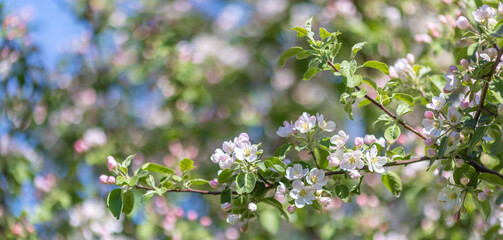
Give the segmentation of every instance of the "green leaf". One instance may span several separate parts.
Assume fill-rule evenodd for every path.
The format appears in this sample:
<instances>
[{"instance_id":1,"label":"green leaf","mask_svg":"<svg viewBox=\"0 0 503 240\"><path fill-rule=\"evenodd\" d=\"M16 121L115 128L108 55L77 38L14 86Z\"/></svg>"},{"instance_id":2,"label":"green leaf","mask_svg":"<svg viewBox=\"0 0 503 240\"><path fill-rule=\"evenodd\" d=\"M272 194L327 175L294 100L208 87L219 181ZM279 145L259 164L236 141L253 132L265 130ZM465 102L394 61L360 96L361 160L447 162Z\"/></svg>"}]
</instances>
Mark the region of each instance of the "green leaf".
<instances>
[{"instance_id":1,"label":"green leaf","mask_svg":"<svg viewBox=\"0 0 503 240\"><path fill-rule=\"evenodd\" d=\"M490 82L489 87L490 90L493 97L497 99L500 104L503 104L503 81L501 78L497 77L495 77L493 81Z\"/></svg>"},{"instance_id":2,"label":"green leaf","mask_svg":"<svg viewBox=\"0 0 503 240\"><path fill-rule=\"evenodd\" d=\"M342 184L340 184L335 186L335 191L338 196L346 203L349 197L349 190L347 186Z\"/></svg>"},{"instance_id":3,"label":"green leaf","mask_svg":"<svg viewBox=\"0 0 503 240\"><path fill-rule=\"evenodd\" d=\"M318 66L312 66L304 73L303 78L303 80L308 80L310 79L318 73L319 71L317 67Z\"/></svg>"},{"instance_id":4,"label":"green leaf","mask_svg":"<svg viewBox=\"0 0 503 240\"><path fill-rule=\"evenodd\" d=\"M264 162L260 162L256 164L257 168L258 166L259 168L262 172L266 172L267 171L267 167L266 167Z\"/></svg>"},{"instance_id":5,"label":"green leaf","mask_svg":"<svg viewBox=\"0 0 503 240\"><path fill-rule=\"evenodd\" d=\"M486 221L487 221L491 213L491 206L489 202L490 201L479 201L477 195L475 194L471 194L471 197L476 207L476 208L481 214Z\"/></svg>"},{"instance_id":6,"label":"green leaf","mask_svg":"<svg viewBox=\"0 0 503 240\"><path fill-rule=\"evenodd\" d=\"M274 156L281 160L285 159L287 154L291 151L293 150L295 145L291 143L287 143L282 145L275 151Z\"/></svg>"},{"instance_id":7,"label":"green leaf","mask_svg":"<svg viewBox=\"0 0 503 240\"><path fill-rule=\"evenodd\" d=\"M363 181L364 175L362 175L359 179L358 183L351 188L350 193L351 193L355 194L360 195L360 189L362 181Z\"/></svg>"},{"instance_id":8,"label":"green leaf","mask_svg":"<svg viewBox=\"0 0 503 240\"><path fill-rule=\"evenodd\" d=\"M494 142L491 144L490 149L491 153L494 155L498 154L503 152L503 139L501 135L500 137L496 138Z\"/></svg>"},{"instance_id":9,"label":"green leaf","mask_svg":"<svg viewBox=\"0 0 503 240\"><path fill-rule=\"evenodd\" d=\"M218 182L224 184L222 183L226 183L231 179L231 175L232 177L234 171L230 169L225 169L221 171L217 178Z\"/></svg>"},{"instance_id":10,"label":"green leaf","mask_svg":"<svg viewBox=\"0 0 503 240\"><path fill-rule=\"evenodd\" d=\"M161 165L149 162L142 165L141 169L153 172L155 172L167 174L173 174L175 173L174 170L171 169Z\"/></svg>"},{"instance_id":11,"label":"green leaf","mask_svg":"<svg viewBox=\"0 0 503 240\"><path fill-rule=\"evenodd\" d=\"M358 43L354 45L353 46L351 50L351 60L353 60L358 51L359 51L368 43L366 42L361 42L359 43Z\"/></svg>"},{"instance_id":12,"label":"green leaf","mask_svg":"<svg viewBox=\"0 0 503 240\"><path fill-rule=\"evenodd\" d=\"M285 219L287 221L289 221L289 218L286 212L284 211L283 206L280 202L273 198L265 198L260 201L261 202L263 202L267 204L276 208Z\"/></svg>"},{"instance_id":13,"label":"green leaf","mask_svg":"<svg viewBox=\"0 0 503 240\"><path fill-rule=\"evenodd\" d=\"M132 160L135 155L129 155L122 163L121 165L126 168L128 168L131 163Z\"/></svg>"},{"instance_id":14,"label":"green leaf","mask_svg":"<svg viewBox=\"0 0 503 240\"><path fill-rule=\"evenodd\" d=\"M457 184L461 184L460 179L464 177L471 179L467 186L477 187L478 181L478 174L474 168L471 165L465 164L460 168L456 168L453 172L453 178L455 183Z\"/></svg>"},{"instance_id":15,"label":"green leaf","mask_svg":"<svg viewBox=\"0 0 503 240\"><path fill-rule=\"evenodd\" d=\"M396 141L399 137L401 133L401 131L399 127L395 124L395 125L388 127L385 131L384 135L385 139L389 142L393 142Z\"/></svg>"},{"instance_id":16,"label":"green leaf","mask_svg":"<svg viewBox=\"0 0 503 240\"><path fill-rule=\"evenodd\" d=\"M374 89L377 90L377 83L373 80L368 78L364 78L363 81L364 82L366 83Z\"/></svg>"},{"instance_id":17,"label":"green leaf","mask_svg":"<svg viewBox=\"0 0 503 240\"><path fill-rule=\"evenodd\" d=\"M277 234L280 228L281 224L281 220L277 214L271 211L262 211L259 218L261 224L266 231L270 234L275 235Z\"/></svg>"},{"instance_id":18,"label":"green leaf","mask_svg":"<svg viewBox=\"0 0 503 240\"><path fill-rule=\"evenodd\" d=\"M254 173L239 173L236 179L236 190L238 194L250 193L254 188L256 181L256 177Z\"/></svg>"},{"instance_id":19,"label":"green leaf","mask_svg":"<svg viewBox=\"0 0 503 240\"><path fill-rule=\"evenodd\" d=\"M477 178L485 181L491 184L496 185L503 186L503 180L497 176L492 174L486 173L480 173Z\"/></svg>"},{"instance_id":20,"label":"green leaf","mask_svg":"<svg viewBox=\"0 0 503 240\"><path fill-rule=\"evenodd\" d=\"M272 168L281 173L284 173L286 171L284 165L284 163L282 164L276 161L277 162L274 162L270 160L265 160L264 163L266 166Z\"/></svg>"},{"instance_id":21,"label":"green leaf","mask_svg":"<svg viewBox=\"0 0 503 240\"><path fill-rule=\"evenodd\" d=\"M286 62L289 58L294 56L303 51L304 50L300 47L296 46L297 47L293 47L287 50L279 57L278 64L280 66L284 66Z\"/></svg>"},{"instance_id":22,"label":"green leaf","mask_svg":"<svg viewBox=\"0 0 503 240\"><path fill-rule=\"evenodd\" d=\"M401 117L406 114L412 112L412 111L408 106L401 104L397 107L397 114L400 118Z\"/></svg>"},{"instance_id":23,"label":"green leaf","mask_svg":"<svg viewBox=\"0 0 503 240\"><path fill-rule=\"evenodd\" d=\"M371 60L373 61L368 61L363 64L364 67L367 67L376 69L380 71L386 75L389 75L389 71L388 66L384 63L377 61L375 61Z\"/></svg>"},{"instance_id":24,"label":"green leaf","mask_svg":"<svg viewBox=\"0 0 503 240\"><path fill-rule=\"evenodd\" d=\"M225 202L230 203L231 201L232 191L229 189L228 188L224 189L221 193L221 203L227 203Z\"/></svg>"},{"instance_id":25,"label":"green leaf","mask_svg":"<svg viewBox=\"0 0 503 240\"><path fill-rule=\"evenodd\" d=\"M467 49L467 54L469 57L474 55L477 50L479 44L478 43L478 42L471 44Z\"/></svg>"},{"instance_id":26,"label":"green leaf","mask_svg":"<svg viewBox=\"0 0 503 240\"><path fill-rule=\"evenodd\" d=\"M306 58L312 55L311 51L304 50L300 52L296 55L296 59L301 60Z\"/></svg>"},{"instance_id":27,"label":"green leaf","mask_svg":"<svg viewBox=\"0 0 503 240\"><path fill-rule=\"evenodd\" d=\"M502 193L496 198L495 202L497 206L498 204L498 206L502 204L503 204L503 193Z\"/></svg>"},{"instance_id":28,"label":"green leaf","mask_svg":"<svg viewBox=\"0 0 503 240\"><path fill-rule=\"evenodd\" d=\"M363 99L359 102L358 107L360 108L365 106L371 103L370 100L366 99Z\"/></svg>"},{"instance_id":29,"label":"green leaf","mask_svg":"<svg viewBox=\"0 0 503 240\"><path fill-rule=\"evenodd\" d=\"M290 29L297 31L298 34L297 35L298 38L300 38L304 36L307 36L308 35L308 31L305 29L301 27L295 27Z\"/></svg>"},{"instance_id":30,"label":"green leaf","mask_svg":"<svg viewBox=\"0 0 503 240\"><path fill-rule=\"evenodd\" d=\"M113 189L109 194L107 200L107 205L109 209L113 215L117 219L119 219L123 204L122 203L122 190L117 188L118 189Z\"/></svg>"},{"instance_id":31,"label":"green leaf","mask_svg":"<svg viewBox=\"0 0 503 240\"><path fill-rule=\"evenodd\" d=\"M443 158L445 153L448 141L448 137L444 137L443 139L442 137L438 150L438 156L439 158Z\"/></svg>"},{"instance_id":32,"label":"green leaf","mask_svg":"<svg viewBox=\"0 0 503 240\"><path fill-rule=\"evenodd\" d=\"M468 150L468 154L471 154L473 148L483 137L487 128L488 127L482 126L480 127L478 127L475 131L470 142Z\"/></svg>"},{"instance_id":33,"label":"green leaf","mask_svg":"<svg viewBox=\"0 0 503 240\"><path fill-rule=\"evenodd\" d=\"M328 167L329 163L327 157L331 154L328 151L320 148L315 148L314 151L315 156L318 162L318 163L322 169L326 169Z\"/></svg>"},{"instance_id":34,"label":"green leaf","mask_svg":"<svg viewBox=\"0 0 503 240\"><path fill-rule=\"evenodd\" d=\"M307 19L305 23L305 29L309 32L313 31L312 30L311 31L312 27L311 28L313 17L311 17Z\"/></svg>"},{"instance_id":35,"label":"green leaf","mask_svg":"<svg viewBox=\"0 0 503 240\"><path fill-rule=\"evenodd\" d=\"M193 163L194 165L194 161L190 159L186 158L184 159L182 159L179 165L180 166L180 170L183 172L190 170L194 168Z\"/></svg>"},{"instance_id":36,"label":"green leaf","mask_svg":"<svg viewBox=\"0 0 503 240\"><path fill-rule=\"evenodd\" d=\"M389 191L397 197L399 197L401 193L402 189L402 184L400 178L397 174L393 172L390 172L386 175L382 175L382 181L383 183Z\"/></svg>"},{"instance_id":37,"label":"green leaf","mask_svg":"<svg viewBox=\"0 0 503 240\"><path fill-rule=\"evenodd\" d=\"M134 195L132 191L130 190L123 192L123 197L122 195L123 201L122 212L126 214L128 214L133 210L134 206Z\"/></svg>"},{"instance_id":38,"label":"green leaf","mask_svg":"<svg viewBox=\"0 0 503 240\"><path fill-rule=\"evenodd\" d=\"M198 178L194 179L189 180L189 184L194 185L199 185L208 184L209 182L209 181L204 179Z\"/></svg>"},{"instance_id":39,"label":"green leaf","mask_svg":"<svg viewBox=\"0 0 503 240\"><path fill-rule=\"evenodd\" d=\"M411 95L403 93L396 93L394 94L393 94L392 98L395 98L403 101L409 105L410 106L414 106L414 99Z\"/></svg>"},{"instance_id":40,"label":"green leaf","mask_svg":"<svg viewBox=\"0 0 503 240\"><path fill-rule=\"evenodd\" d=\"M319 30L319 34L322 39L324 39L331 36L333 35L325 29L324 28L320 28Z\"/></svg>"}]
</instances>

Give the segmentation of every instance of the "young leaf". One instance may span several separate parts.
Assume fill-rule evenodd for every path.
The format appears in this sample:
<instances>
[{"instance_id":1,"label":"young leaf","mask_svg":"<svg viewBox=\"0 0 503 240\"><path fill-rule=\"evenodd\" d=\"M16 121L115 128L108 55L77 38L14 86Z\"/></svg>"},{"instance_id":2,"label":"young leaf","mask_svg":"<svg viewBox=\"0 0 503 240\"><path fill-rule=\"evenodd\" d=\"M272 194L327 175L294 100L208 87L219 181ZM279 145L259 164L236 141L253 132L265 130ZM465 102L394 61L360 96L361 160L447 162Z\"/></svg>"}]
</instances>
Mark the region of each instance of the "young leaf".
<instances>
[{"instance_id":1,"label":"young leaf","mask_svg":"<svg viewBox=\"0 0 503 240\"><path fill-rule=\"evenodd\" d=\"M289 58L294 56L303 51L304 50L300 47L292 47L284 52L279 58L278 63L279 66L284 66L286 62Z\"/></svg>"},{"instance_id":2,"label":"young leaf","mask_svg":"<svg viewBox=\"0 0 503 240\"><path fill-rule=\"evenodd\" d=\"M233 171L230 169L225 169L221 171L217 178L218 182L224 184L222 183L227 183L230 179L234 171Z\"/></svg>"},{"instance_id":3,"label":"young leaf","mask_svg":"<svg viewBox=\"0 0 503 240\"><path fill-rule=\"evenodd\" d=\"M333 35L330 33L325 29L324 28L320 28L319 30L319 34L322 39L324 39L331 36Z\"/></svg>"},{"instance_id":4,"label":"young leaf","mask_svg":"<svg viewBox=\"0 0 503 240\"><path fill-rule=\"evenodd\" d=\"M389 75L389 70L388 66L384 63L377 61L368 61L363 64L364 68L365 67L373 68L378 70L385 74L385 75Z\"/></svg>"},{"instance_id":5,"label":"young leaf","mask_svg":"<svg viewBox=\"0 0 503 240\"><path fill-rule=\"evenodd\" d=\"M490 201L479 201L477 195L473 194L471 194L471 197L475 205L477 210L481 213L482 217L487 221L491 213L491 206L489 202Z\"/></svg>"},{"instance_id":6,"label":"young leaf","mask_svg":"<svg viewBox=\"0 0 503 240\"><path fill-rule=\"evenodd\" d=\"M193 179L189 180L189 184L194 185L201 185L209 183L209 181L204 179L196 178L197 179Z\"/></svg>"},{"instance_id":7,"label":"young leaf","mask_svg":"<svg viewBox=\"0 0 503 240\"><path fill-rule=\"evenodd\" d=\"M402 189L402 184L400 178L397 174L393 172L390 172L386 175L382 175L382 181L383 183L389 191L397 197L399 197L401 193Z\"/></svg>"},{"instance_id":8,"label":"young leaf","mask_svg":"<svg viewBox=\"0 0 503 240\"><path fill-rule=\"evenodd\" d=\"M256 177L254 173L239 173L236 179L236 190L238 194L249 193L253 190L256 182Z\"/></svg>"},{"instance_id":9,"label":"young leaf","mask_svg":"<svg viewBox=\"0 0 503 240\"><path fill-rule=\"evenodd\" d=\"M401 133L400 129L395 123L395 125L388 127L385 131L384 135L385 139L389 142L393 142L397 140Z\"/></svg>"},{"instance_id":10,"label":"young leaf","mask_svg":"<svg viewBox=\"0 0 503 240\"><path fill-rule=\"evenodd\" d=\"M284 212L283 206L280 202L273 198L265 198L260 201L263 202L276 208L285 219L287 221L289 221L289 218L285 211Z\"/></svg>"},{"instance_id":11,"label":"young leaf","mask_svg":"<svg viewBox=\"0 0 503 240\"><path fill-rule=\"evenodd\" d=\"M153 172L155 172L167 174L174 174L175 172L171 169L161 165L153 163L146 163L142 165L141 169Z\"/></svg>"},{"instance_id":12,"label":"young leaf","mask_svg":"<svg viewBox=\"0 0 503 240\"><path fill-rule=\"evenodd\" d=\"M412 111L408 106L401 104L397 107L397 113L399 117L401 117L406 114L412 112Z\"/></svg>"},{"instance_id":13,"label":"young leaf","mask_svg":"<svg viewBox=\"0 0 503 240\"><path fill-rule=\"evenodd\" d=\"M409 105L410 106L414 106L414 99L411 95L403 93L396 93L394 94L393 94L392 98L395 98L403 101Z\"/></svg>"},{"instance_id":14,"label":"young leaf","mask_svg":"<svg viewBox=\"0 0 503 240\"><path fill-rule=\"evenodd\" d=\"M193 160L186 158L184 159L182 159L182 160L179 165L180 165L180 170L183 172L190 170L194 168L193 164L194 164Z\"/></svg>"},{"instance_id":15,"label":"young leaf","mask_svg":"<svg viewBox=\"0 0 503 240\"><path fill-rule=\"evenodd\" d=\"M224 189L221 193L221 203L230 203L231 201L232 191L229 189L228 188Z\"/></svg>"},{"instance_id":16,"label":"young leaf","mask_svg":"<svg viewBox=\"0 0 503 240\"><path fill-rule=\"evenodd\" d=\"M128 214L133 210L134 206L134 200L135 200L133 192L130 190L123 192L123 197L122 195L123 201L122 213Z\"/></svg>"},{"instance_id":17,"label":"young leaf","mask_svg":"<svg viewBox=\"0 0 503 240\"><path fill-rule=\"evenodd\" d=\"M290 29L297 31L298 34L297 35L298 38L300 38L304 36L307 36L308 35L308 31L305 29L301 27L294 27Z\"/></svg>"},{"instance_id":18,"label":"young leaf","mask_svg":"<svg viewBox=\"0 0 503 240\"><path fill-rule=\"evenodd\" d=\"M487 128L488 127L482 126L476 129L470 142L468 150L468 154L471 154L473 148L483 137Z\"/></svg>"},{"instance_id":19,"label":"young leaf","mask_svg":"<svg viewBox=\"0 0 503 240\"><path fill-rule=\"evenodd\" d=\"M280 159L281 160L285 159L287 154L294 149L294 144L290 143L289 143L281 145L276 151L275 150L274 156Z\"/></svg>"},{"instance_id":20,"label":"young leaf","mask_svg":"<svg viewBox=\"0 0 503 240\"><path fill-rule=\"evenodd\" d=\"M130 155L122 162L122 166L126 168L128 168L131 163L132 160L135 155Z\"/></svg>"},{"instance_id":21,"label":"young leaf","mask_svg":"<svg viewBox=\"0 0 503 240\"><path fill-rule=\"evenodd\" d=\"M336 194L345 202L347 202L349 195L349 190L347 186L342 184L338 184L340 185L336 185L335 190Z\"/></svg>"},{"instance_id":22,"label":"young leaf","mask_svg":"<svg viewBox=\"0 0 503 240\"><path fill-rule=\"evenodd\" d=\"M359 51L368 43L366 42L361 42L356 44L352 47L351 54L351 60L353 60L358 51Z\"/></svg>"},{"instance_id":23,"label":"young leaf","mask_svg":"<svg viewBox=\"0 0 503 240\"><path fill-rule=\"evenodd\" d=\"M117 189L113 189L109 194L107 200L107 205L109 209L113 215L117 219L119 219L123 204L122 197L122 190L118 188Z\"/></svg>"},{"instance_id":24,"label":"young leaf","mask_svg":"<svg viewBox=\"0 0 503 240\"><path fill-rule=\"evenodd\" d=\"M304 73L303 78L303 80L307 80L306 81L310 79L318 73L319 71L317 67L318 66L312 66Z\"/></svg>"}]
</instances>

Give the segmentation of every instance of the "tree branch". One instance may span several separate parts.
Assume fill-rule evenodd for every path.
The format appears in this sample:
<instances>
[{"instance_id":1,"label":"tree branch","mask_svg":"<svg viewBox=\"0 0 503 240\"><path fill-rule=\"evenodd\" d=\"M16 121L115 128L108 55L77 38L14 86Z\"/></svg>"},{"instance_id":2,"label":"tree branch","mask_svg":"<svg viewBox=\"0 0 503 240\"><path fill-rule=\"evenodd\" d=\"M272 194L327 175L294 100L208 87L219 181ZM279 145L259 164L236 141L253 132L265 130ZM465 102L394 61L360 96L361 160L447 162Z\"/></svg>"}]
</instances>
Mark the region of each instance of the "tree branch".
<instances>
[{"instance_id":1,"label":"tree branch","mask_svg":"<svg viewBox=\"0 0 503 240\"><path fill-rule=\"evenodd\" d=\"M500 63L503 52L503 47L501 50L496 44L494 48L498 49L498 55L495 62L492 67L491 70L487 76L487 80L484 84L479 103L478 108L474 116L475 121L479 121L478 120L483 109L484 103L485 103L485 99L487 95L489 84L492 79L495 72L498 64Z\"/></svg>"},{"instance_id":2,"label":"tree branch","mask_svg":"<svg viewBox=\"0 0 503 240\"><path fill-rule=\"evenodd\" d=\"M366 94L364 97L368 100L373 104L382 110L389 116L395 120L401 125L408 130L412 132L422 139L426 139L426 136L421 133L400 119L394 114L384 106L376 101L372 98ZM330 60L327 60L327 63L335 70L333 71L339 72L339 70L333 64ZM357 86L354 88L360 92L360 88Z\"/></svg>"},{"instance_id":3,"label":"tree branch","mask_svg":"<svg viewBox=\"0 0 503 240\"><path fill-rule=\"evenodd\" d=\"M424 156L422 157L418 157L407 160L400 160L393 162L387 163L384 165L385 167L396 166L406 165L424 161L428 161L431 159L428 157ZM325 172L325 175L329 176L332 175L343 174L347 171L341 170L337 171L333 171ZM361 169L364 170L368 170L368 166L366 165Z\"/></svg>"}]
</instances>

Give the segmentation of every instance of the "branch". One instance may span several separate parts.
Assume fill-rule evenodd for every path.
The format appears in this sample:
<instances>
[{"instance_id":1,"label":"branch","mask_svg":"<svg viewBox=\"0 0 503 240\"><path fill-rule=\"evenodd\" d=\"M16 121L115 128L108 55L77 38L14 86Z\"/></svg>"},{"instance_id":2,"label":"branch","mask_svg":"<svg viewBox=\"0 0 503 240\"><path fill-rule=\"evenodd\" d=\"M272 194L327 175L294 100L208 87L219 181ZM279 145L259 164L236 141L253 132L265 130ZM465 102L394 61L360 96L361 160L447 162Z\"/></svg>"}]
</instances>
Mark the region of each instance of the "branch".
<instances>
[{"instance_id":1,"label":"branch","mask_svg":"<svg viewBox=\"0 0 503 240\"><path fill-rule=\"evenodd\" d=\"M479 172L483 172L495 175L503 179L503 175L496 171L491 169L489 169L482 164L472 160L467 163L468 164L475 168L475 170Z\"/></svg>"},{"instance_id":2,"label":"branch","mask_svg":"<svg viewBox=\"0 0 503 240\"><path fill-rule=\"evenodd\" d=\"M184 192L195 193L213 195L218 195L222 193L221 191L210 191L191 189L192 188L189 188L185 189L169 189L165 192ZM138 183L135 187L139 189L151 190L155 190L155 188L146 186L139 184Z\"/></svg>"},{"instance_id":3,"label":"branch","mask_svg":"<svg viewBox=\"0 0 503 240\"><path fill-rule=\"evenodd\" d=\"M380 108L382 110L389 116L395 120L401 125L405 128L412 132L422 139L426 139L426 136L421 133L400 119L383 105L377 102L372 98L366 94L364 97L368 100L373 104ZM339 71L333 64L330 60L327 60L327 62L336 72L340 72ZM356 90L360 91L360 89L357 85L355 88Z\"/></svg>"},{"instance_id":4,"label":"branch","mask_svg":"<svg viewBox=\"0 0 503 240\"><path fill-rule=\"evenodd\" d=\"M424 161L428 161L431 159L428 157L424 156L422 157L418 157L407 160L400 160L393 162L387 163L384 165L385 167L396 166L406 165ZM347 171L341 170L337 171L324 172L326 173L324 174L328 176L332 175L343 174ZM364 170L368 170L368 166L366 165L361 169Z\"/></svg>"},{"instance_id":5,"label":"branch","mask_svg":"<svg viewBox=\"0 0 503 240\"><path fill-rule=\"evenodd\" d=\"M318 163L317 159L314 153L310 148L309 150L311 156L312 154L315 163L318 169L322 169Z\"/></svg>"}]
</instances>

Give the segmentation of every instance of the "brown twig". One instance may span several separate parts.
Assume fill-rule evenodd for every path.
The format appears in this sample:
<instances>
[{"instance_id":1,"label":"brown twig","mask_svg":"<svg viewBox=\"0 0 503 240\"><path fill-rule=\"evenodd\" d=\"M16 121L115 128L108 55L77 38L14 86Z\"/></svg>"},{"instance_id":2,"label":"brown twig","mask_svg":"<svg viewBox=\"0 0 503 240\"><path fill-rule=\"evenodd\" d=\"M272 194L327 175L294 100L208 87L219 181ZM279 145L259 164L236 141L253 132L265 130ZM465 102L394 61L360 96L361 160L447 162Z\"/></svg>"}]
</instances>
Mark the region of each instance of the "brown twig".
<instances>
[{"instance_id":1,"label":"brown twig","mask_svg":"<svg viewBox=\"0 0 503 240\"><path fill-rule=\"evenodd\" d=\"M309 152L311 156L312 154L315 163L318 169L322 169L318 163L317 159L313 151L314 150L309 149Z\"/></svg>"},{"instance_id":2,"label":"brown twig","mask_svg":"<svg viewBox=\"0 0 503 240\"><path fill-rule=\"evenodd\" d=\"M382 110L389 116L395 120L401 125L405 128L412 132L422 139L426 139L426 136L421 133L400 119L394 114L384 106L376 101L372 98L366 94L363 96L373 104ZM333 71L340 72L330 60L327 60L327 63L335 70ZM357 86L354 88L359 91L361 89Z\"/></svg>"},{"instance_id":3,"label":"brown twig","mask_svg":"<svg viewBox=\"0 0 503 240\"><path fill-rule=\"evenodd\" d=\"M222 193L221 191L213 191L199 190L188 188L186 189L169 189L165 192L184 192L195 193L213 195L218 195ZM136 188L148 190L155 190L155 188L146 186L139 184L138 185L137 183Z\"/></svg>"},{"instance_id":4,"label":"brown twig","mask_svg":"<svg viewBox=\"0 0 503 240\"><path fill-rule=\"evenodd\" d=\"M489 84L492 79L497 67L501 60L500 60L503 54L503 49L500 49L497 45L493 46L498 50L498 55L495 62L492 67L491 70L485 77L487 77L487 81L484 84L479 103L478 108L474 116L475 121L479 121L478 120L483 109L484 103L485 103L485 99L487 95Z\"/></svg>"}]
</instances>

